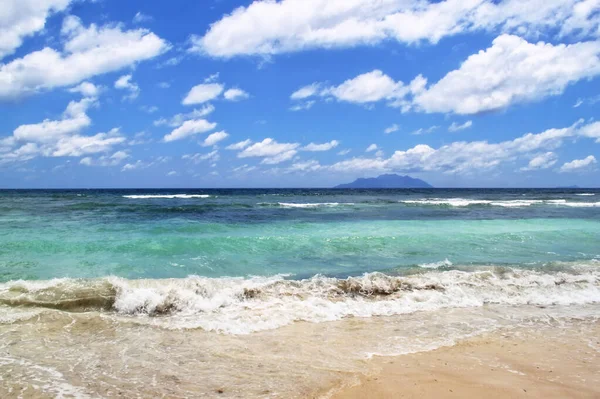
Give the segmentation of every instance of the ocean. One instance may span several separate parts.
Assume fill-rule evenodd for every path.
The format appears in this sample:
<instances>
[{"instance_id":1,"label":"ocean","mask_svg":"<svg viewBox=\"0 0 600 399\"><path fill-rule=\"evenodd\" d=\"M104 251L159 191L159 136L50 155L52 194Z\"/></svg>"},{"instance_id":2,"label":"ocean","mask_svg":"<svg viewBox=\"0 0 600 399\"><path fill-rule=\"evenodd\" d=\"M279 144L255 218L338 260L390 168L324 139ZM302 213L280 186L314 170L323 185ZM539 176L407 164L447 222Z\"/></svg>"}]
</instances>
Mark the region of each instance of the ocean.
<instances>
[{"instance_id":1,"label":"ocean","mask_svg":"<svg viewBox=\"0 0 600 399\"><path fill-rule=\"evenodd\" d=\"M574 320L597 320L600 308L600 189L472 189L366 190L303 189L145 190L0 190L0 376L0 392L12 394L27 392L43 397L85 397L134 396L307 397L322 387L361 371L366 358L434 349L480 333L520 326L562 326Z\"/></svg>"}]
</instances>

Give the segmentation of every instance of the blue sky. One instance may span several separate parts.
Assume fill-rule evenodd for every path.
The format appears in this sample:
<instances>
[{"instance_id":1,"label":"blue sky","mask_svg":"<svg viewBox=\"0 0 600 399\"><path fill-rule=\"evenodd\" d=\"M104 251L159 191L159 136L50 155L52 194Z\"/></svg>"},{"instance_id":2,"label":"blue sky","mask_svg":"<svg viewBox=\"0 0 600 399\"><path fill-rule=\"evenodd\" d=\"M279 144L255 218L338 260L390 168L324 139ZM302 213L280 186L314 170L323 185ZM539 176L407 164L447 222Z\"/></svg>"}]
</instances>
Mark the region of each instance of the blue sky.
<instances>
[{"instance_id":1,"label":"blue sky","mask_svg":"<svg viewBox=\"0 0 600 399\"><path fill-rule=\"evenodd\" d=\"M5 0L0 20L0 188L42 187L324 187L384 173L410 174L440 187L551 187L565 185L599 187L600 123L595 121L600 99L600 0L444 0L284 0L276 1L194 0L156 1L76 0Z\"/></svg>"}]
</instances>

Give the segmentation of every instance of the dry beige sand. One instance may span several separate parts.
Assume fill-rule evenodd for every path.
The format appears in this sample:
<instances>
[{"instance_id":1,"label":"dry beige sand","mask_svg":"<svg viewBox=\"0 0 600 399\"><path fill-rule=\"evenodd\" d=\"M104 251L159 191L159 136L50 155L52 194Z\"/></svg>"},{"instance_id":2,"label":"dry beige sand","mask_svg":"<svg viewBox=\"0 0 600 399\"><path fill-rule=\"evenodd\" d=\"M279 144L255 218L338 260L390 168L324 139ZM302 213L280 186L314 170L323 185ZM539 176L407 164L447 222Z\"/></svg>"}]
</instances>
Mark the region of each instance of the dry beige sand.
<instances>
[{"instance_id":1,"label":"dry beige sand","mask_svg":"<svg viewBox=\"0 0 600 399\"><path fill-rule=\"evenodd\" d=\"M487 398L600 398L600 322L591 324L587 323L559 329L548 328L529 330L521 329L474 338L453 346L432 351L389 358L381 357L373 359L371 365L375 371L369 376L362 377L358 385L337 388L332 398Z\"/></svg>"}]
</instances>

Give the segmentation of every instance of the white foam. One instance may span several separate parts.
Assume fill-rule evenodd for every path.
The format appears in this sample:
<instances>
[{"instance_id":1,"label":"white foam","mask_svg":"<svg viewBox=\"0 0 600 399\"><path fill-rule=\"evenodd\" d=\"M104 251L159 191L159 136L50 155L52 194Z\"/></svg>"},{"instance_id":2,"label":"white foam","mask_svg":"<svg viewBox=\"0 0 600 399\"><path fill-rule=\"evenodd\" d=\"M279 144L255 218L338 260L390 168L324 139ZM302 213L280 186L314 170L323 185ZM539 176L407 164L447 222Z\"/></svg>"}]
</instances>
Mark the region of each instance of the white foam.
<instances>
[{"instance_id":1,"label":"white foam","mask_svg":"<svg viewBox=\"0 0 600 399\"><path fill-rule=\"evenodd\" d=\"M437 262L429 263L419 264L419 267L429 269L437 269L447 267L449 267L453 265L451 261L450 261L446 258L445 260Z\"/></svg>"},{"instance_id":2,"label":"white foam","mask_svg":"<svg viewBox=\"0 0 600 399\"><path fill-rule=\"evenodd\" d=\"M355 204L353 203L339 203L335 202L327 203L287 203L279 202L278 205L284 208L310 208L327 207L346 206L350 206Z\"/></svg>"},{"instance_id":3,"label":"white foam","mask_svg":"<svg viewBox=\"0 0 600 399\"><path fill-rule=\"evenodd\" d=\"M574 195L578 196L595 196L595 194L593 193L579 193Z\"/></svg>"},{"instance_id":4,"label":"white foam","mask_svg":"<svg viewBox=\"0 0 600 399\"><path fill-rule=\"evenodd\" d=\"M122 314L148 314L157 309L169 307L173 310L172 317L147 318L138 320L168 328L199 328L231 334L244 334L281 327L297 321L320 322L333 321L348 317L388 316L449 308L480 307L487 304L506 305L567 305L600 303L600 272L596 269L577 274L562 272L550 274L526 270L511 269L503 272L485 271L472 272L456 271L434 271L406 277L394 277L378 273L372 273L342 280L320 276L300 281L289 281L280 276L245 279L212 279L193 277L181 280L134 282L123 280L113 282L119 287L115 308Z\"/></svg>"},{"instance_id":5,"label":"white foam","mask_svg":"<svg viewBox=\"0 0 600 399\"><path fill-rule=\"evenodd\" d=\"M122 198L135 199L183 199L204 198L209 198L213 196L205 194L173 194L171 195L126 195Z\"/></svg>"},{"instance_id":6,"label":"white foam","mask_svg":"<svg viewBox=\"0 0 600 399\"><path fill-rule=\"evenodd\" d=\"M442 206L441 205L456 207L467 207L473 205L479 205L496 206L510 208L514 208L527 207L535 205L549 205L575 207L596 207L600 206L600 202L570 202L565 199L545 200L484 200L455 198L433 198L429 199L405 200L399 202L406 204Z\"/></svg>"},{"instance_id":7,"label":"white foam","mask_svg":"<svg viewBox=\"0 0 600 399\"><path fill-rule=\"evenodd\" d=\"M488 268L469 272L456 270L431 270L419 274L399 277L376 273L342 279L319 276L304 280L286 280L284 276L241 278L209 278L194 276L182 279L150 280L129 280L113 277L96 280L56 280L44 283L13 282L0 284L0 297L8 293L12 299L17 295L48 295L47 289L55 287L63 300L70 291L65 288L80 289L87 286L86 297L93 290L107 296L106 285L110 286L114 296L113 317L125 317L129 320L171 329L196 328L230 334L246 334L258 331L278 328L298 321L319 322L333 321L348 317L388 316L450 308L480 307L488 304L513 306L522 305L579 305L600 303L600 268L597 261L573 266L559 272L549 272L504 268L500 269ZM445 261L423 266L431 268L451 265L451 261ZM44 287L46 291L36 292Z\"/></svg>"}]
</instances>

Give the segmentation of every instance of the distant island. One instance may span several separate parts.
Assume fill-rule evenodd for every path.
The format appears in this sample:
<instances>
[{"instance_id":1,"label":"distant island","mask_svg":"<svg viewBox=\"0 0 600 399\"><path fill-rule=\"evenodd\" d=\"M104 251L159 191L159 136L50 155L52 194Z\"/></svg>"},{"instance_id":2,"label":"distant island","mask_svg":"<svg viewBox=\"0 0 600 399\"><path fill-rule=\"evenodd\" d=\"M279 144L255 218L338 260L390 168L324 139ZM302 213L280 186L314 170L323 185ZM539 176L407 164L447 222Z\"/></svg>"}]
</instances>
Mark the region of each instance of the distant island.
<instances>
[{"instance_id":1,"label":"distant island","mask_svg":"<svg viewBox=\"0 0 600 399\"><path fill-rule=\"evenodd\" d=\"M393 174L386 174L373 178L360 178L351 183L338 185L333 188L367 189L368 188L432 188L434 187L422 180L408 176L404 176Z\"/></svg>"}]
</instances>

